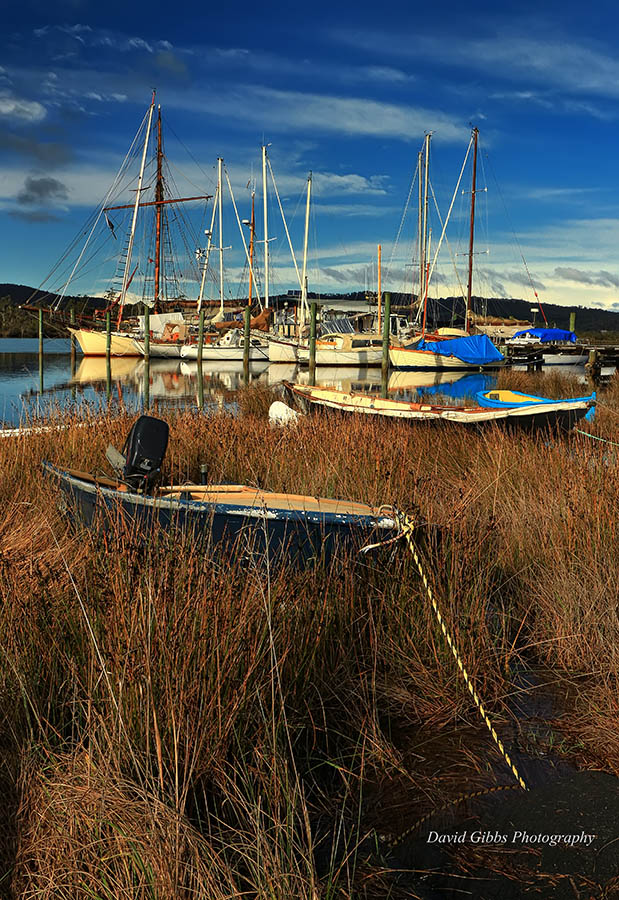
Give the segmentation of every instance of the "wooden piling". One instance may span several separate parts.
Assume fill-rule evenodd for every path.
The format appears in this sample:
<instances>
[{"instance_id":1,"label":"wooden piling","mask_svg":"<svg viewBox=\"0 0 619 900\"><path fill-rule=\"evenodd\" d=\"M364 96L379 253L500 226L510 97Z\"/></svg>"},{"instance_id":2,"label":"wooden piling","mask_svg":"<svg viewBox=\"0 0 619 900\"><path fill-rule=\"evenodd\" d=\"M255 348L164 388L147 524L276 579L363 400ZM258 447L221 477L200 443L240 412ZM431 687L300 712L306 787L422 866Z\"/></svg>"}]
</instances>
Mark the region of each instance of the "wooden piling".
<instances>
[{"instance_id":1,"label":"wooden piling","mask_svg":"<svg viewBox=\"0 0 619 900\"><path fill-rule=\"evenodd\" d=\"M382 354L381 381L381 393L383 398L387 398L388 392L389 360L390 328L390 311L391 297L390 292L385 292L384 297L384 302L385 306L384 310L383 331Z\"/></svg>"},{"instance_id":2,"label":"wooden piling","mask_svg":"<svg viewBox=\"0 0 619 900\"><path fill-rule=\"evenodd\" d=\"M150 307L146 304L144 304L144 358L148 361L150 358Z\"/></svg>"},{"instance_id":3,"label":"wooden piling","mask_svg":"<svg viewBox=\"0 0 619 900\"><path fill-rule=\"evenodd\" d=\"M71 365L71 373L74 377L76 369L76 340L73 332L71 332L70 341ZM76 320L75 309L73 306L70 311L70 324L72 329L75 328Z\"/></svg>"},{"instance_id":4,"label":"wooden piling","mask_svg":"<svg viewBox=\"0 0 619 900\"><path fill-rule=\"evenodd\" d=\"M150 360L145 360L143 379L143 409L148 410L150 406Z\"/></svg>"},{"instance_id":5,"label":"wooden piling","mask_svg":"<svg viewBox=\"0 0 619 900\"><path fill-rule=\"evenodd\" d=\"M198 344L198 354L197 358L198 362L198 369L201 373L201 368L203 355L204 337L205 313L204 307L200 311L199 321Z\"/></svg>"},{"instance_id":6,"label":"wooden piling","mask_svg":"<svg viewBox=\"0 0 619 900\"><path fill-rule=\"evenodd\" d=\"M310 308L310 326L309 349L309 381L311 385L315 385L316 351L317 310L317 301L312 301Z\"/></svg>"},{"instance_id":7,"label":"wooden piling","mask_svg":"<svg viewBox=\"0 0 619 900\"><path fill-rule=\"evenodd\" d=\"M111 314L110 310L106 310L106 358L109 360L111 352Z\"/></svg>"},{"instance_id":8,"label":"wooden piling","mask_svg":"<svg viewBox=\"0 0 619 900\"><path fill-rule=\"evenodd\" d=\"M39 371L39 389L42 394L44 390L44 358L43 335L43 309L39 307L38 314L38 349Z\"/></svg>"},{"instance_id":9,"label":"wooden piling","mask_svg":"<svg viewBox=\"0 0 619 900\"><path fill-rule=\"evenodd\" d=\"M243 356L244 378L246 386L249 382L249 372L250 350L250 332L251 308L249 304L245 307L244 316L244 335Z\"/></svg>"}]
</instances>

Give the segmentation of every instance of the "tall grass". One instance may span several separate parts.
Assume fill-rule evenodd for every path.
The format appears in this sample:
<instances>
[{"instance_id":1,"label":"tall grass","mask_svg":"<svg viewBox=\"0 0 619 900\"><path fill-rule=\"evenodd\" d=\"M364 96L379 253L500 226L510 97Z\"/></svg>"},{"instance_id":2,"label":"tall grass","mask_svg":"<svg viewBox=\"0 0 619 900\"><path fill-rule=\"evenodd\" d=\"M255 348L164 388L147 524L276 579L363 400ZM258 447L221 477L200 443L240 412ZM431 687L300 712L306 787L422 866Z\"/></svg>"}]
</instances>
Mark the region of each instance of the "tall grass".
<instances>
[{"instance_id":1,"label":"tall grass","mask_svg":"<svg viewBox=\"0 0 619 900\"><path fill-rule=\"evenodd\" d=\"M393 835L462 790L494 783L488 767L498 762L436 626L404 546L299 572L283 565L271 571L205 553L189 537L155 530L145 545L123 528L109 538L71 527L58 510L58 489L41 476L40 459L87 471L103 470L106 443L122 444L131 419L98 418L87 428L66 417L67 430L0 443L0 499L5 513L0 528L0 755L6 829L0 846L1 888L14 897L384 897L400 890L381 857L380 834ZM254 387L241 396L241 416L170 413L169 478L194 481L206 463L209 480L259 484L265 488L397 505L426 525L422 551L428 576L481 697L500 726L508 721L509 667L518 659L576 678L579 688L566 728L585 744L584 761L618 771L619 747L616 706L619 470L612 446L588 438L512 435L496 430L481 434L376 421L307 418L291 429L272 429L266 418L270 394ZM616 441L619 389L610 388L592 432Z\"/></svg>"}]
</instances>

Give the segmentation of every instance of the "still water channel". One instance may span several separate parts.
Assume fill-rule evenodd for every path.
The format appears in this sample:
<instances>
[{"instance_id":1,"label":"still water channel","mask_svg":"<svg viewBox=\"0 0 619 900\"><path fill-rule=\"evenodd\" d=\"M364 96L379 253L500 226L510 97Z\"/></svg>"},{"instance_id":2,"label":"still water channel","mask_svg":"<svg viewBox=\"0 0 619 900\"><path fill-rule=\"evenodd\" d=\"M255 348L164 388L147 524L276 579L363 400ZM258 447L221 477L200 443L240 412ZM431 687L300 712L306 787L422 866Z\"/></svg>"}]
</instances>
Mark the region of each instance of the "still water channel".
<instances>
[{"instance_id":1,"label":"still water channel","mask_svg":"<svg viewBox=\"0 0 619 900\"><path fill-rule=\"evenodd\" d=\"M199 406L200 391L197 361L153 359L148 365L140 358L111 358L109 368L104 358L72 356L68 339L45 340L42 363L38 357L38 339L0 339L0 426L9 427L48 415L60 409L74 412L86 408L100 410L121 404L136 411L151 408ZM481 373L444 373L391 371L387 388L390 396L413 400L437 398L438 402L460 404L473 399L477 391L490 389L496 385L496 375ZM205 408L220 407L234 409L236 392L244 383L242 363L221 362L202 364L202 397ZM315 383L344 390L381 391L381 368L317 367ZM265 363L253 363L250 368L250 380L273 386L283 380L308 382L308 370L293 365Z\"/></svg>"}]
</instances>

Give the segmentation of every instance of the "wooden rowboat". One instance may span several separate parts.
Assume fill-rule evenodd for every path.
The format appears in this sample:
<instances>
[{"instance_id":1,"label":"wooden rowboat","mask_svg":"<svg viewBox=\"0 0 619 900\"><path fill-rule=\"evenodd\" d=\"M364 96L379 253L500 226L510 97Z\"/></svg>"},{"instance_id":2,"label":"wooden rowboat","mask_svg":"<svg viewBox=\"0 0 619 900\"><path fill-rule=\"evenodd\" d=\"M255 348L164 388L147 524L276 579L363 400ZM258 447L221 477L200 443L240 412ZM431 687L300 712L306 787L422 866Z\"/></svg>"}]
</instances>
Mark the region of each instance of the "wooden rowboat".
<instances>
[{"instance_id":1,"label":"wooden rowboat","mask_svg":"<svg viewBox=\"0 0 619 900\"><path fill-rule=\"evenodd\" d=\"M498 407L484 406L467 407L463 406L443 406L420 402L390 399L362 393L340 391L333 389L283 382L284 389L288 397L306 411L313 409L326 409L415 422L449 422L471 428L478 428L497 424L512 428L531 430L542 428L571 429L580 419L584 418L595 402L595 396L580 399L555 401L532 397L531 402L515 405L504 404Z\"/></svg>"},{"instance_id":2,"label":"wooden rowboat","mask_svg":"<svg viewBox=\"0 0 619 900\"><path fill-rule=\"evenodd\" d=\"M241 555L262 559L267 552L271 562L284 558L296 563L306 563L315 558L329 559L337 549L383 540L395 534L395 520L368 505L351 501L272 492L245 485L203 485L193 484L159 487L147 494L135 490L121 481L57 467L48 462L43 462L45 473L58 481L63 493L67 513L77 522L90 526L102 526L105 531L116 527L121 520L143 535L155 522L164 529L177 528L192 531L204 549L233 544Z\"/></svg>"}]
</instances>

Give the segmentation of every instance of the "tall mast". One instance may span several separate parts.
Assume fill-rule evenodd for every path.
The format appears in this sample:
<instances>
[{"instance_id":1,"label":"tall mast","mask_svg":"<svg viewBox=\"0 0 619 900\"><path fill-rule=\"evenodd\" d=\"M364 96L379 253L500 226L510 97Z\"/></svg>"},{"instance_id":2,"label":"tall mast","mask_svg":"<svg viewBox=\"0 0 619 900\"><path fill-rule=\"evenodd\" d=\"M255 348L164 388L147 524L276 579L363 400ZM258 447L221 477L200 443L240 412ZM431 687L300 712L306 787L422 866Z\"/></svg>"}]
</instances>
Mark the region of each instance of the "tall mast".
<instances>
[{"instance_id":1,"label":"tall mast","mask_svg":"<svg viewBox=\"0 0 619 900\"><path fill-rule=\"evenodd\" d=\"M429 158L431 134L429 132L425 138L424 184L423 201L423 213L422 220L423 228L422 232L423 248L422 254L423 264L422 274L423 280L423 288L424 296L427 296L427 272L426 261L428 254L428 237L429 219L428 215L429 197Z\"/></svg>"},{"instance_id":2,"label":"tall mast","mask_svg":"<svg viewBox=\"0 0 619 900\"><path fill-rule=\"evenodd\" d=\"M424 267L424 250L423 227L422 223L423 217L423 152L421 149L418 154L418 250L419 272L418 308L418 313L420 313L423 297Z\"/></svg>"},{"instance_id":3,"label":"tall mast","mask_svg":"<svg viewBox=\"0 0 619 900\"><path fill-rule=\"evenodd\" d=\"M160 282L162 266L161 241L162 203L164 196L162 170L162 160L163 156L162 145L161 116L161 105L158 106L157 129L157 172L155 192L156 210L156 236L155 259L154 292L154 311L159 313L160 305Z\"/></svg>"},{"instance_id":4,"label":"tall mast","mask_svg":"<svg viewBox=\"0 0 619 900\"><path fill-rule=\"evenodd\" d=\"M155 91L153 94L146 127L146 131L136 191L136 197L134 206L125 266L123 277L123 282L119 302L119 323L122 312L122 308L125 303L128 285L130 280L130 274L131 260L135 234L138 210L140 205L140 199L148 145L150 135L155 99Z\"/></svg>"},{"instance_id":5,"label":"tall mast","mask_svg":"<svg viewBox=\"0 0 619 900\"><path fill-rule=\"evenodd\" d=\"M205 283L211 249L215 218L216 211L218 206L217 199L219 191L219 186L218 186L213 206L210 228L206 233L208 239L207 244L206 252L204 257L204 261L199 295L197 303L197 313L201 311L204 293Z\"/></svg>"},{"instance_id":6,"label":"tall mast","mask_svg":"<svg viewBox=\"0 0 619 900\"><path fill-rule=\"evenodd\" d=\"M269 259L268 236L268 222L267 199L267 145L262 145L262 169L263 191L263 209L264 231L264 283L265 307L269 308Z\"/></svg>"},{"instance_id":7,"label":"tall mast","mask_svg":"<svg viewBox=\"0 0 619 900\"><path fill-rule=\"evenodd\" d=\"M307 297L307 265L308 245L310 206L311 197L312 175L310 171L307 181L307 190L305 220L304 241L301 292L301 313L300 328L303 328L305 324L306 312L308 304Z\"/></svg>"},{"instance_id":8,"label":"tall mast","mask_svg":"<svg viewBox=\"0 0 619 900\"><path fill-rule=\"evenodd\" d=\"M469 314L471 305L472 291L473 258L474 236L474 225L475 207L476 185L477 154L478 140L478 130L475 126L473 130L473 144L474 148L473 161L471 199L470 224L469 251L468 279L467 288L467 298L465 316L465 329L468 333L470 329L469 320Z\"/></svg>"},{"instance_id":9,"label":"tall mast","mask_svg":"<svg viewBox=\"0 0 619 900\"><path fill-rule=\"evenodd\" d=\"M218 207L219 229L219 273L220 311L223 315L224 301L224 278L223 255L223 226L222 203L223 186L222 183L222 170L223 158L218 157Z\"/></svg>"},{"instance_id":10,"label":"tall mast","mask_svg":"<svg viewBox=\"0 0 619 900\"><path fill-rule=\"evenodd\" d=\"M382 271L381 259L382 247L379 243L377 250L378 250L377 269L377 294L378 316L378 333L381 333L381 318L382 296L382 288L381 279Z\"/></svg>"},{"instance_id":11,"label":"tall mast","mask_svg":"<svg viewBox=\"0 0 619 900\"><path fill-rule=\"evenodd\" d=\"M252 299L253 277L254 236L255 234L255 191L252 186L251 205L250 238L249 259L250 264L249 269L249 293L248 302L251 307Z\"/></svg>"}]
</instances>

